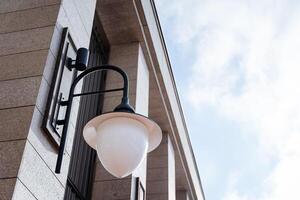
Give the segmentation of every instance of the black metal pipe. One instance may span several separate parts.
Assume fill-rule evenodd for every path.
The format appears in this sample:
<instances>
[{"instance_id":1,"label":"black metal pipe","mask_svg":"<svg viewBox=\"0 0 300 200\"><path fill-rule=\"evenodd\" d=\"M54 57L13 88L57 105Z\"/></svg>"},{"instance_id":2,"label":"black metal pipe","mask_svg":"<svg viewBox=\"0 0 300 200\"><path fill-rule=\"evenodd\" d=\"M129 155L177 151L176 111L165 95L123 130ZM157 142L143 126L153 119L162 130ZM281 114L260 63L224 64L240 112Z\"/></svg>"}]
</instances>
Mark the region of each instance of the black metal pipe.
<instances>
[{"instance_id":1,"label":"black metal pipe","mask_svg":"<svg viewBox=\"0 0 300 200\"><path fill-rule=\"evenodd\" d=\"M92 92L84 92L86 93L75 94L73 95L74 97L88 95L97 94L101 94L110 92L114 92L123 90L125 88L116 88L118 89L103 90Z\"/></svg>"}]
</instances>

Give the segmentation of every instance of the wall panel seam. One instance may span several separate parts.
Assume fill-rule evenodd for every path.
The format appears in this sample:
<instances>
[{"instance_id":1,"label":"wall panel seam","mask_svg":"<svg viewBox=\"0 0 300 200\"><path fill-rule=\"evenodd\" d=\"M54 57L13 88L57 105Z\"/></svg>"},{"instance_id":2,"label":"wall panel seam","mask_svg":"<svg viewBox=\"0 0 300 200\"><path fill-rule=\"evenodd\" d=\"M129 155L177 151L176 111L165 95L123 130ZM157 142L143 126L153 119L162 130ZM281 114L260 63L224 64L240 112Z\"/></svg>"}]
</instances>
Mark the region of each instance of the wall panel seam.
<instances>
[{"instance_id":1,"label":"wall panel seam","mask_svg":"<svg viewBox=\"0 0 300 200\"><path fill-rule=\"evenodd\" d=\"M45 50L49 50L51 48L42 48L44 49L40 49L27 51L14 53L2 55L0 55L0 59L2 57L8 56L11 56L25 53L36 52Z\"/></svg>"},{"instance_id":2,"label":"wall panel seam","mask_svg":"<svg viewBox=\"0 0 300 200\"><path fill-rule=\"evenodd\" d=\"M6 142L10 142L19 141L26 140L26 136L25 138L16 139L2 140L1 139L0 143Z\"/></svg>"},{"instance_id":3,"label":"wall panel seam","mask_svg":"<svg viewBox=\"0 0 300 200\"><path fill-rule=\"evenodd\" d=\"M39 75L34 75L28 76L20 77L9 79L4 79L0 80L0 85L1 83L2 82L9 81L18 80L30 78L42 77L43 74L37 74Z\"/></svg>"},{"instance_id":4,"label":"wall panel seam","mask_svg":"<svg viewBox=\"0 0 300 200\"><path fill-rule=\"evenodd\" d=\"M0 182L1 180L12 179L16 179L17 177L18 176L13 176L11 177L4 177L0 178Z\"/></svg>"},{"instance_id":5,"label":"wall panel seam","mask_svg":"<svg viewBox=\"0 0 300 200\"><path fill-rule=\"evenodd\" d=\"M40 154L30 141L31 140L27 139L28 143L29 143L40 158L42 161L50 171L55 178L64 189L65 187L58 178L50 167L49 165L48 167L48 165ZM41 134L43 134L42 132Z\"/></svg>"},{"instance_id":6,"label":"wall panel seam","mask_svg":"<svg viewBox=\"0 0 300 200\"><path fill-rule=\"evenodd\" d=\"M52 24L43 26L37 26L33 28L21 29L15 31L1 32L0 31L0 36L3 34L18 33L16 32L29 31L30 30L43 28L48 27L55 26L55 23Z\"/></svg>"},{"instance_id":7,"label":"wall panel seam","mask_svg":"<svg viewBox=\"0 0 300 200\"><path fill-rule=\"evenodd\" d=\"M84 21L82 18L82 17L78 9L76 3L75 5L74 1L71 1L71 2L76 9L76 10L78 14L82 25L83 25L85 32L89 38L91 36L89 35L87 30L86 29ZM62 6L67 16L67 17L69 21L68 11L67 13L65 7L64 9L64 4L62 4Z\"/></svg>"},{"instance_id":8,"label":"wall panel seam","mask_svg":"<svg viewBox=\"0 0 300 200\"><path fill-rule=\"evenodd\" d=\"M27 190L36 200L38 200L36 196L30 191L32 190L28 190L30 189L17 177L17 180L21 181L20 182Z\"/></svg>"},{"instance_id":9,"label":"wall panel seam","mask_svg":"<svg viewBox=\"0 0 300 200\"><path fill-rule=\"evenodd\" d=\"M20 30L7 32L1 33L0 32L0 36L7 34L9 34L21 32L33 30L37 29L41 29L51 27L55 27L55 24L51 24L53 25L49 25L38 27L28 29L24 29Z\"/></svg>"},{"instance_id":10,"label":"wall panel seam","mask_svg":"<svg viewBox=\"0 0 300 200\"><path fill-rule=\"evenodd\" d=\"M29 105L25 104L27 105L16 106L8 107L0 108L0 112L2 110L4 110L12 109L25 107L35 106L35 104L27 104Z\"/></svg>"},{"instance_id":11,"label":"wall panel seam","mask_svg":"<svg viewBox=\"0 0 300 200\"><path fill-rule=\"evenodd\" d=\"M57 5L61 5L61 3L53 3L55 4L50 4L44 5L33 7L22 9L15 10L7 12L0 12L0 15L12 13L17 12L28 11L26 10L36 9L40 8L53 6Z\"/></svg>"}]
</instances>

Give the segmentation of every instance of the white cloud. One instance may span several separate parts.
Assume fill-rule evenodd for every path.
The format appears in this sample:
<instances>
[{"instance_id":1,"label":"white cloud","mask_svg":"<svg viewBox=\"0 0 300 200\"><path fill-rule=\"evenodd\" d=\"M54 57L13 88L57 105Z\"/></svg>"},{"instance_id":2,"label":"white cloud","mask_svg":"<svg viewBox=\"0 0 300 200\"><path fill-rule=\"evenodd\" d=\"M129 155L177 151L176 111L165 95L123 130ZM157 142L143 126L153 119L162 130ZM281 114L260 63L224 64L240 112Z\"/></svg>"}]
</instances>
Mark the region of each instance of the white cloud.
<instances>
[{"instance_id":1,"label":"white cloud","mask_svg":"<svg viewBox=\"0 0 300 200\"><path fill-rule=\"evenodd\" d=\"M297 183L300 178L300 54L300 6L299 1L261 0L236 1L232 0L216 1L204 1L194 0L173 2L166 0L157 2L160 8L166 8L160 13L172 23L174 30L173 38L185 48L193 49L196 53L191 80L189 87L188 98L196 108L200 109L206 106L214 106L221 115L242 125L245 130L250 128L257 130L252 133L257 137L263 150L261 153L278 160L272 171L267 174L262 193L258 195L258 199L269 200L300 199L300 191ZM224 200L247 200L251 198L239 192L233 183L224 196Z\"/></svg>"}]
</instances>

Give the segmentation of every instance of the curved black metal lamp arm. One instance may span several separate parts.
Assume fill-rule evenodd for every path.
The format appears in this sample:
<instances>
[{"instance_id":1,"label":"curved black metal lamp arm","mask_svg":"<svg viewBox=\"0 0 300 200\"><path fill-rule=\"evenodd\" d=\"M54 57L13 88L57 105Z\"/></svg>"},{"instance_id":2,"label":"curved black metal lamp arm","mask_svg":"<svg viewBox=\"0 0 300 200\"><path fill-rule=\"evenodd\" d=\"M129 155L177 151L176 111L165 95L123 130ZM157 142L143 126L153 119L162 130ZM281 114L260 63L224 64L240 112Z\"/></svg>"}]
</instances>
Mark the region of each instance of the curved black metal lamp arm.
<instances>
[{"instance_id":1,"label":"curved black metal lamp arm","mask_svg":"<svg viewBox=\"0 0 300 200\"><path fill-rule=\"evenodd\" d=\"M118 72L122 77L124 81L123 94L123 98L128 98L129 86L127 74L120 68L116 66L112 65L101 65L99 66L93 67L86 70L80 74L80 75L75 78L71 86L70 92L71 94L71 90L74 90L77 84L81 79L90 74L96 71L111 70Z\"/></svg>"},{"instance_id":2,"label":"curved black metal lamp arm","mask_svg":"<svg viewBox=\"0 0 300 200\"><path fill-rule=\"evenodd\" d=\"M124 87L119 89L114 90L110 90L110 91L114 91L123 90L123 94L121 102L114 110L114 111L119 112L129 112L134 113L134 109L129 105L129 101L128 97L129 91L129 84L127 74L120 68L116 66L112 65L100 65L102 66L98 66L90 68L84 71L78 76L75 78L71 85L71 86L68 99L63 105L67 106L65 117L61 124L64 125L63 127L60 144L59 149L56 166L55 172L60 174L60 172L65 144L67 133L70 118L72 102L73 102L75 88L79 81L83 79L86 76L94 72L99 71L108 70L112 70L118 72L122 77L124 81ZM92 91L91 93L87 93L77 94L75 95L78 96L92 94L94 93ZM104 93L107 91L99 91L95 93Z\"/></svg>"}]
</instances>

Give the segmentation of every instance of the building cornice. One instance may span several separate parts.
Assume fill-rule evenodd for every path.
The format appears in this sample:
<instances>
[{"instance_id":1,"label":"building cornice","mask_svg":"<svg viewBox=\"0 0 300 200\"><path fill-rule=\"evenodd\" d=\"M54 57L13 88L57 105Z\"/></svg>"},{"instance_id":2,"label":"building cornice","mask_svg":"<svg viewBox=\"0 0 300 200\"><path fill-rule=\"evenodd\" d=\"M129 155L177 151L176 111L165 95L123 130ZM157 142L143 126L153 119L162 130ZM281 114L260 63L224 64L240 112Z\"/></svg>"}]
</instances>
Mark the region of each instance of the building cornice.
<instances>
[{"instance_id":1,"label":"building cornice","mask_svg":"<svg viewBox=\"0 0 300 200\"><path fill-rule=\"evenodd\" d=\"M145 42L151 56L153 66L154 66L161 91L171 121L173 125L173 133L179 150L181 150L180 155L181 159L185 166L185 171L189 179L189 185L195 199L205 199L200 177L190 140L188 131L183 111L177 89L173 73L164 38L158 16L154 1L152 0L135 0L136 9L143 29ZM147 22L155 22L152 26ZM157 53L162 52L163 57ZM151 8L152 12L150 12L149 5Z\"/></svg>"}]
</instances>

